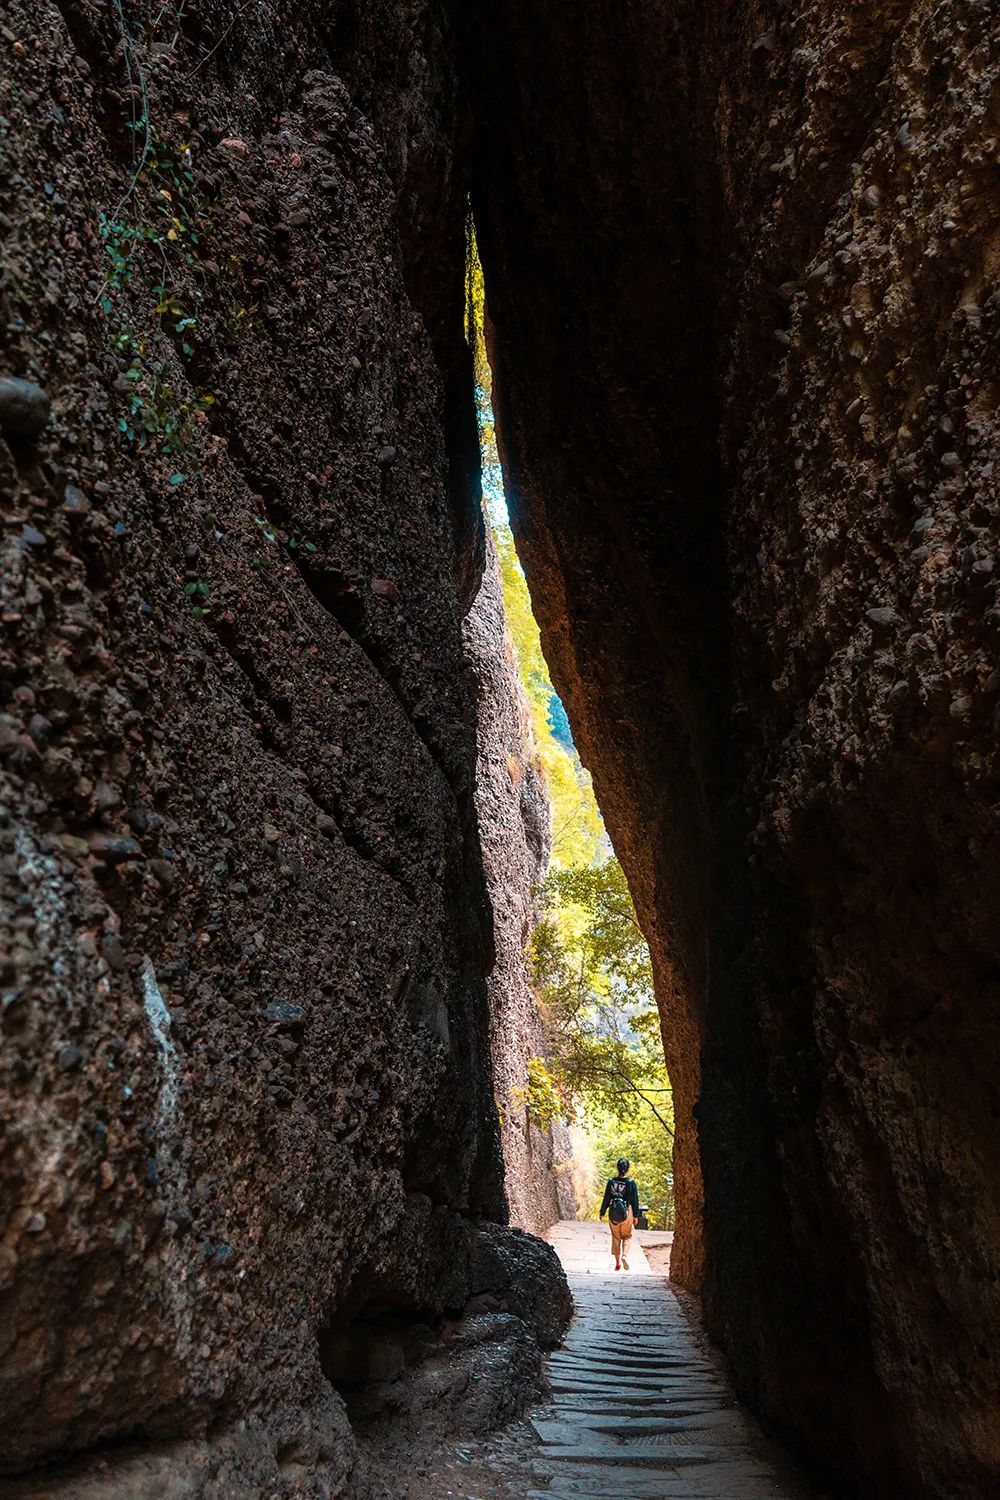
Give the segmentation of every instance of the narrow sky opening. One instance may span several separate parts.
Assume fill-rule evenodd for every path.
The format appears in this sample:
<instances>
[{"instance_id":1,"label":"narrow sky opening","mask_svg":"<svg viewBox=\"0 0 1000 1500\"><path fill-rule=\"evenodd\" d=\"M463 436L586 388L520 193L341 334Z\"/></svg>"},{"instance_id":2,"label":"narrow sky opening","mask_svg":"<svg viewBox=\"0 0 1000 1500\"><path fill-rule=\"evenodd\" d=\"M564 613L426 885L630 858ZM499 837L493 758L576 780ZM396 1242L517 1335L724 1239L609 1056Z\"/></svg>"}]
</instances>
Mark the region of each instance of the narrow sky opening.
<instances>
[{"instance_id":1,"label":"narrow sky opening","mask_svg":"<svg viewBox=\"0 0 1000 1500\"><path fill-rule=\"evenodd\" d=\"M473 352L484 508L495 542L509 635L531 716L535 755L547 789L551 813L552 849L548 873L539 890L538 915L527 957L549 1047L548 1057L532 1059L523 1090L530 1122L546 1128L560 1113L578 1128L577 1152L593 1162L589 1195L582 1206L585 1216L595 1216L608 1164L623 1154L635 1160L651 1225L673 1227L673 1097L665 1069L649 952L637 921L625 879L606 832L589 775L577 754L567 713L551 681L527 585L514 540L497 445L492 399L493 381L485 344L485 289L474 237L470 230L467 275L467 335Z\"/></svg>"}]
</instances>

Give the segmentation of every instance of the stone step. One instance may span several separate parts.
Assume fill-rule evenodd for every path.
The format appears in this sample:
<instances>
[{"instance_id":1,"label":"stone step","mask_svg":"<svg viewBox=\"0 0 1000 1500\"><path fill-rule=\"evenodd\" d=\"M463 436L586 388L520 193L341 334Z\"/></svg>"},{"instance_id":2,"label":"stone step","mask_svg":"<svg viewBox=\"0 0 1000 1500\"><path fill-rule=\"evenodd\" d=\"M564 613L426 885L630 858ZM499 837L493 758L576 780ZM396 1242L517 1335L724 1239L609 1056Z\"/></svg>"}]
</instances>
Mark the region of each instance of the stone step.
<instances>
[{"instance_id":1,"label":"stone step","mask_svg":"<svg viewBox=\"0 0 1000 1500\"><path fill-rule=\"evenodd\" d=\"M819 1500L815 1493L777 1457L748 1416L739 1409L720 1366L695 1335L665 1280L651 1275L639 1244L632 1244L629 1273L607 1273L607 1230L587 1223L558 1225L550 1235L567 1271L577 1310L567 1337L548 1362L550 1398L531 1415L539 1444L534 1487L528 1491L529 1500L786 1500Z\"/></svg>"},{"instance_id":2,"label":"stone step","mask_svg":"<svg viewBox=\"0 0 1000 1500\"><path fill-rule=\"evenodd\" d=\"M558 1408L551 1405L536 1408L532 1415L532 1422L561 1420L589 1424L628 1424L630 1430L694 1430L737 1431L749 1438L754 1431L752 1422L735 1406L721 1408L713 1407L665 1412L661 1401L655 1397L609 1407L603 1397L585 1398L574 1400L567 1398L560 1401Z\"/></svg>"},{"instance_id":3,"label":"stone step","mask_svg":"<svg viewBox=\"0 0 1000 1500\"><path fill-rule=\"evenodd\" d=\"M792 1492L771 1479L748 1475L744 1469L732 1466L728 1472L699 1473L664 1470L657 1474L639 1470L630 1473L627 1468L614 1470L601 1466L590 1472L567 1473L558 1471L544 1477L542 1483L527 1493L535 1500L581 1500L585 1497L598 1497L602 1500L787 1500Z\"/></svg>"}]
</instances>

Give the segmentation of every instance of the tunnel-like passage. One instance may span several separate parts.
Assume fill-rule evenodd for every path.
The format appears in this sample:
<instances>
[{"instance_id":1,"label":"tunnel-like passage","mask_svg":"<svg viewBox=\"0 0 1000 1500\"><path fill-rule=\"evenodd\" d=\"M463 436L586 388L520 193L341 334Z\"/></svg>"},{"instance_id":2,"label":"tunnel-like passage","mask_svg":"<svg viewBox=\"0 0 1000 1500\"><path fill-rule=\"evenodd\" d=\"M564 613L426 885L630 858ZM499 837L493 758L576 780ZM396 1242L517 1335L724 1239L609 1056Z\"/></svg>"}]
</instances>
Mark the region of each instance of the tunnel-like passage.
<instances>
[{"instance_id":1,"label":"tunnel-like passage","mask_svg":"<svg viewBox=\"0 0 1000 1500\"><path fill-rule=\"evenodd\" d=\"M529 1401L570 1310L552 1251L505 1224L513 1197L504 1177L491 994L516 763L490 826L476 797L486 714L466 631L485 573L471 361L462 326L470 197L485 274L499 439L512 517L547 656L648 938L675 1109L678 1283L697 1289L742 1393L773 1429L868 1500L984 1500L1000 1491L998 771L997 214L1000 66L995 9L983 0L676 0L303 0L295 6L178 0L7 0L0 136L0 1032L0 1468L21 1493L108 1499L128 1487L305 1498L365 1489L363 1453L340 1384L379 1421L417 1389L436 1421L494 1423ZM522 822L517 920L531 904L531 827ZM375 1331L370 1367L351 1362L366 1325Z\"/></svg>"}]
</instances>

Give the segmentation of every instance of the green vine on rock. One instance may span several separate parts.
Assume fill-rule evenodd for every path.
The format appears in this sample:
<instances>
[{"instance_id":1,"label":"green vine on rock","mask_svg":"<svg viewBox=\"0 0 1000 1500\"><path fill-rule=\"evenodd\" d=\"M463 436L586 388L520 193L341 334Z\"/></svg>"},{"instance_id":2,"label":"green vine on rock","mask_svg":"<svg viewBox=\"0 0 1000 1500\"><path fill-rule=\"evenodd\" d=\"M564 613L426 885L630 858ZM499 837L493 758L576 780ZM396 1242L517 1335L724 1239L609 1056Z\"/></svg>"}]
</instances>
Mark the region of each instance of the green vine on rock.
<instances>
[{"instance_id":1,"label":"green vine on rock","mask_svg":"<svg viewBox=\"0 0 1000 1500\"><path fill-rule=\"evenodd\" d=\"M200 201L191 165L191 144L171 148L144 114L130 124L132 131L144 133L144 146L129 187L112 216L101 214L98 228L110 266L101 294L101 309L110 323L112 346L127 365L117 387L127 398L127 412L117 420L122 435L140 447L153 446L164 455L186 455L193 469L200 423L216 399L215 394L195 387L191 396L182 395L177 385L177 363L195 355L199 324L198 310L178 290L183 275L205 274L197 254L206 212ZM188 296L202 302L205 293L197 288Z\"/></svg>"},{"instance_id":2,"label":"green vine on rock","mask_svg":"<svg viewBox=\"0 0 1000 1500\"><path fill-rule=\"evenodd\" d=\"M528 1122L544 1133L559 1119L570 1120L574 1117L572 1102L565 1088L540 1057L530 1057L526 1063L525 1083L512 1089L512 1100L524 1109Z\"/></svg>"},{"instance_id":3,"label":"green vine on rock","mask_svg":"<svg viewBox=\"0 0 1000 1500\"><path fill-rule=\"evenodd\" d=\"M211 591L210 586L205 580L198 580L189 582L184 585L184 593L190 604L192 616L197 619L202 619L211 610L210 595Z\"/></svg>"},{"instance_id":4,"label":"green vine on rock","mask_svg":"<svg viewBox=\"0 0 1000 1500\"><path fill-rule=\"evenodd\" d=\"M276 567L282 559L282 548L291 553L297 551L309 554L317 552L317 544L296 532L291 532L277 527L266 518L258 515L254 517L254 523L258 530L261 538L272 546L274 550L269 549L264 552L255 551L251 559L253 567Z\"/></svg>"}]
</instances>

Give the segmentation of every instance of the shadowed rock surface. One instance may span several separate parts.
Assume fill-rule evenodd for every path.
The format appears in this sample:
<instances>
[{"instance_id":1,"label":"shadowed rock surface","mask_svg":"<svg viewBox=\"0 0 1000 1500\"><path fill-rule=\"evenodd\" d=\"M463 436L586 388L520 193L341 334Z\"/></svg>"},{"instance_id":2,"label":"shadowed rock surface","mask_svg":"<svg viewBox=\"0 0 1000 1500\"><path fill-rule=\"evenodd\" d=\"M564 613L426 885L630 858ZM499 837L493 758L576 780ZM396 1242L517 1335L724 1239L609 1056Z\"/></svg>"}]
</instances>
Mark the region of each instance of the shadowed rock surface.
<instances>
[{"instance_id":1,"label":"shadowed rock surface","mask_svg":"<svg viewBox=\"0 0 1000 1500\"><path fill-rule=\"evenodd\" d=\"M480 114L475 203L494 337L495 401L515 528L551 665L650 939L679 1117L677 1276L704 1287L707 1313L756 1409L868 1495L987 1496L1000 1486L998 1320L998 888L997 645L996 211L998 46L995 12L985 4L628 7L486 0L470 29Z\"/></svg>"},{"instance_id":2,"label":"shadowed rock surface","mask_svg":"<svg viewBox=\"0 0 1000 1500\"><path fill-rule=\"evenodd\" d=\"M715 695L726 676L712 387L706 366L708 305L696 253L686 101L663 84L674 72L669 31L636 10L596 5L571 22L569 6L485 5L475 38L482 47L476 212L485 261L498 431L514 530L557 685L643 920L654 968L677 1119L675 1194L679 1212L674 1274L693 1285L700 1272L700 1162L691 1122L699 1087L700 1011L706 983L704 935L709 873L702 827L704 756L713 738ZM674 132L681 134L676 152L663 147Z\"/></svg>"},{"instance_id":3,"label":"shadowed rock surface","mask_svg":"<svg viewBox=\"0 0 1000 1500\"><path fill-rule=\"evenodd\" d=\"M439 1409L444 1426L501 1420L535 1389L540 1305L567 1312L551 1259L526 1272L499 1225L506 1216L495 1082L517 1076L487 1013L494 944L475 803L477 693L460 632L484 566L470 356L462 335L464 223L473 176L512 512L550 660L651 943L678 1119L676 1276L703 1294L740 1388L772 1427L869 1496L978 1500L1000 1489L998 1108L997 421L998 31L987 0L650 6L489 0L462 9L462 47L445 0L240 7L9 0L0 99L0 497L0 779L2 890L0 1457L15 1495L319 1496L368 1488L342 1395L345 1331L379 1326L379 1355L355 1392L371 1422ZM496 803L523 847L497 953L523 921L534 823ZM520 1059L532 1042L521 997L504 996Z\"/></svg>"},{"instance_id":4,"label":"shadowed rock surface","mask_svg":"<svg viewBox=\"0 0 1000 1500\"><path fill-rule=\"evenodd\" d=\"M0 205L3 214L2 373L37 384L50 400L2 387L3 594L2 719L3 999L0 1463L11 1472L114 1442L152 1455L106 1481L153 1493L167 1475L183 1494L328 1494L358 1480L354 1436L321 1364L320 1342L377 1295L402 1315L460 1316L480 1284L455 1247L481 1218L506 1218L485 985L493 943L474 814L475 712L459 627L482 568L478 460L463 313L465 170L451 29L437 6L301 6L292 17L220 4L178 17L174 7L83 4L6 7ZM524 1378L496 1393L506 1412L531 1393ZM522 1365L535 1344L512 1313ZM64 1484L83 1493L79 1464Z\"/></svg>"}]
</instances>

